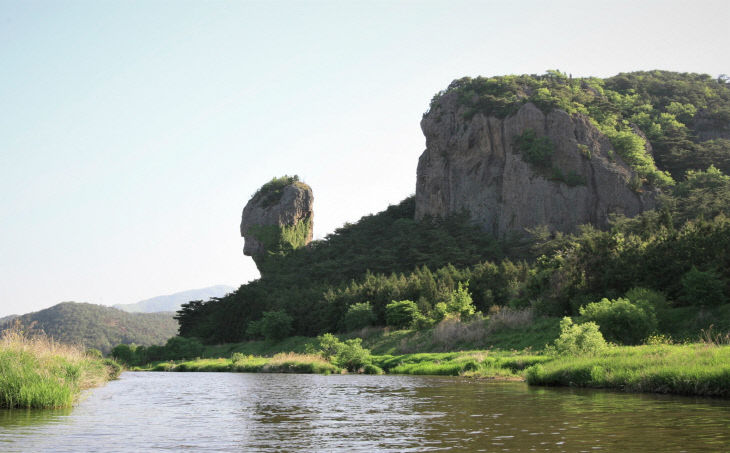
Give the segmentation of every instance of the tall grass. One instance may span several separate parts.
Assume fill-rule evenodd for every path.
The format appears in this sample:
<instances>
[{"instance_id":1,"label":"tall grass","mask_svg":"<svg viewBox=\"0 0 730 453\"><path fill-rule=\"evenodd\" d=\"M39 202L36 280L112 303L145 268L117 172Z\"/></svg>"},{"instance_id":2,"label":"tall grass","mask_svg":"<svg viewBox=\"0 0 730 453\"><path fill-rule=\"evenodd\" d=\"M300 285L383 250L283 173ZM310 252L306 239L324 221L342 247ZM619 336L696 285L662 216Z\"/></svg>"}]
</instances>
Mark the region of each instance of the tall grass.
<instances>
[{"instance_id":1,"label":"tall grass","mask_svg":"<svg viewBox=\"0 0 730 453\"><path fill-rule=\"evenodd\" d=\"M528 383L534 385L553 385L604 388L610 388L633 392L651 392L706 396L730 397L730 346L705 343L697 344L673 345L664 344L629 347L614 347L599 355L588 357L561 357L551 362L534 366L528 369L526 374Z\"/></svg>"},{"instance_id":2,"label":"tall grass","mask_svg":"<svg viewBox=\"0 0 730 453\"><path fill-rule=\"evenodd\" d=\"M153 371L167 371L190 372L206 371L211 372L238 372L261 373L291 373L324 374L340 373L341 369L324 359L320 355L289 353L277 353L272 357L265 357L233 353L231 358L203 358L194 360L177 362L163 362L144 367L137 368L138 370Z\"/></svg>"},{"instance_id":3,"label":"tall grass","mask_svg":"<svg viewBox=\"0 0 730 453\"><path fill-rule=\"evenodd\" d=\"M0 339L0 407L49 408L67 407L72 404L83 389L100 385L119 373L120 367L113 362L86 354L82 347L62 344L47 337L40 335L29 337L16 328L2 332Z\"/></svg>"},{"instance_id":4,"label":"tall grass","mask_svg":"<svg viewBox=\"0 0 730 453\"><path fill-rule=\"evenodd\" d=\"M434 353L426 353L406 354L395 356L390 355L374 356L374 363L391 374L432 375L467 376L474 377L520 379L522 370L532 365L552 360L552 357L542 356L514 354L505 352L479 351L468 351L466 352Z\"/></svg>"}]
</instances>

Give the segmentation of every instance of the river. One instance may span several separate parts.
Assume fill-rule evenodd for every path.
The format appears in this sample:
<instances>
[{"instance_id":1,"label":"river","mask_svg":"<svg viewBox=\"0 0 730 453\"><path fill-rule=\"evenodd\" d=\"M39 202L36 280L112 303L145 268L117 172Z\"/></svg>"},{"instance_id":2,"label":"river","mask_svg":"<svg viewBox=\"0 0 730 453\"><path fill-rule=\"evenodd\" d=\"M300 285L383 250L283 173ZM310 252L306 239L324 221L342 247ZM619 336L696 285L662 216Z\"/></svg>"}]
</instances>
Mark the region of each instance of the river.
<instances>
[{"instance_id":1,"label":"river","mask_svg":"<svg viewBox=\"0 0 730 453\"><path fill-rule=\"evenodd\" d=\"M726 400L582 390L527 387L526 383L477 381L458 378L409 376L311 375L212 373L126 373L106 386L88 391L77 406L63 410L0 410L0 452L171 451L435 451L451 449L461 451L675 451L730 451L730 401Z\"/></svg>"}]
</instances>

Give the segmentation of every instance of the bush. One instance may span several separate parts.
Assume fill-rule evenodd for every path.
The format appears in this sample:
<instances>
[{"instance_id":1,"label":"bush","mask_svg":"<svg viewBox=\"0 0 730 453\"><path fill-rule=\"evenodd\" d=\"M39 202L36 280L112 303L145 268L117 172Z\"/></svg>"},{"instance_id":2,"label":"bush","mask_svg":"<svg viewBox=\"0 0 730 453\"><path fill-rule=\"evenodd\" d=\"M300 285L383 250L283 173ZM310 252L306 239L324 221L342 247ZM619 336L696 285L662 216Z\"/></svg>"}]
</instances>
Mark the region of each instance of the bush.
<instances>
[{"instance_id":1,"label":"bush","mask_svg":"<svg viewBox=\"0 0 730 453\"><path fill-rule=\"evenodd\" d=\"M420 313L415 302L408 300L403 300L401 301L392 301L390 304L386 305L386 322L388 326L399 328L406 328L411 326L420 318Z\"/></svg>"},{"instance_id":2,"label":"bush","mask_svg":"<svg viewBox=\"0 0 730 453\"><path fill-rule=\"evenodd\" d=\"M362 339L358 338L347 340L343 342L329 332L317 337L318 347L311 344L306 345L306 350L309 355L315 353L320 355L325 359L340 367L352 372L357 372L361 371L370 374L381 374L382 370L372 364L371 351L362 347Z\"/></svg>"},{"instance_id":3,"label":"bush","mask_svg":"<svg viewBox=\"0 0 730 453\"><path fill-rule=\"evenodd\" d=\"M596 323L592 322L588 322L580 324L574 324L570 317L564 317L560 323L560 327L561 333L552 346L546 347L546 353L553 355L595 355L605 350L608 346Z\"/></svg>"},{"instance_id":4,"label":"bush","mask_svg":"<svg viewBox=\"0 0 730 453\"><path fill-rule=\"evenodd\" d=\"M717 306L725 303L726 299L724 293L724 283L721 278L716 272L709 270L704 272L699 270L694 266L681 278L682 292L682 301L689 305L702 306Z\"/></svg>"},{"instance_id":5,"label":"bush","mask_svg":"<svg viewBox=\"0 0 730 453\"><path fill-rule=\"evenodd\" d=\"M250 322L246 331L246 334L252 337L262 337L267 340L277 341L287 337L291 333L293 318L282 310L264 312L260 320Z\"/></svg>"},{"instance_id":6,"label":"bush","mask_svg":"<svg viewBox=\"0 0 730 453\"><path fill-rule=\"evenodd\" d=\"M372 365L372 360L370 350L362 348L362 338L356 338L354 339L350 339L341 344L337 355L334 361L335 365L346 369L352 372L357 372L369 365Z\"/></svg>"},{"instance_id":7,"label":"bush","mask_svg":"<svg viewBox=\"0 0 730 453\"><path fill-rule=\"evenodd\" d=\"M166 360L192 359L198 357L202 354L204 347L198 340L178 336L168 339L165 346L165 350Z\"/></svg>"},{"instance_id":8,"label":"bush","mask_svg":"<svg viewBox=\"0 0 730 453\"><path fill-rule=\"evenodd\" d=\"M459 281L457 289L451 292L447 304L447 312L450 313L459 315L461 320L467 320L475 314L475 307L473 303L472 298L468 290L468 282L463 284Z\"/></svg>"},{"instance_id":9,"label":"bush","mask_svg":"<svg viewBox=\"0 0 730 453\"><path fill-rule=\"evenodd\" d=\"M111 354L114 359L125 364L131 364L133 360L133 352L129 345L125 344L119 344L113 348Z\"/></svg>"},{"instance_id":10,"label":"bush","mask_svg":"<svg viewBox=\"0 0 730 453\"><path fill-rule=\"evenodd\" d=\"M664 294L647 288L635 287L626 292L625 297L627 299L634 304L641 307L651 307L656 310L667 308L667 302Z\"/></svg>"},{"instance_id":11,"label":"bush","mask_svg":"<svg viewBox=\"0 0 730 453\"><path fill-rule=\"evenodd\" d=\"M515 144L521 153L523 160L531 164L539 166L548 166L551 160L552 155L554 152L554 147L550 140L544 137L538 137L533 129L527 129L520 135L514 138Z\"/></svg>"},{"instance_id":12,"label":"bush","mask_svg":"<svg viewBox=\"0 0 730 453\"><path fill-rule=\"evenodd\" d=\"M620 298L613 300L604 298L599 302L594 302L580 308L580 313L584 320L594 322L598 324L603 335L609 341L631 345L635 345L640 343L657 329L657 320L653 307L646 305L642 307L631 303L628 299Z\"/></svg>"},{"instance_id":13,"label":"bush","mask_svg":"<svg viewBox=\"0 0 730 453\"><path fill-rule=\"evenodd\" d=\"M360 303L356 303L350 306L344 317L344 324L347 331L351 331L364 328L373 324L376 318L371 305L369 302L364 302Z\"/></svg>"}]
</instances>

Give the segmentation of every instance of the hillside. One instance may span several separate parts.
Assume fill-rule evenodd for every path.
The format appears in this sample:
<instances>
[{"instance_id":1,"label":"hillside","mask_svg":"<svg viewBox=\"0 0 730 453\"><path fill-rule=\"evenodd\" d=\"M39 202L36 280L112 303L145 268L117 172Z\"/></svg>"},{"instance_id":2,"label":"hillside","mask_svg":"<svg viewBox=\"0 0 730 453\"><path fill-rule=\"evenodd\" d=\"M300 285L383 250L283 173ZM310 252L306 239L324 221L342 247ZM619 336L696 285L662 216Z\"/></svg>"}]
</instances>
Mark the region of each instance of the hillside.
<instances>
[{"instance_id":1,"label":"hillside","mask_svg":"<svg viewBox=\"0 0 730 453\"><path fill-rule=\"evenodd\" d=\"M87 348L99 349L106 354L110 352L112 347L120 343L145 345L162 344L169 338L177 333L177 325L171 313L127 313L114 308L85 303L63 302L47 309L23 315L3 324L0 329L9 327L18 322L25 330L45 332L49 336L63 343L74 344L81 344Z\"/></svg>"},{"instance_id":2,"label":"hillside","mask_svg":"<svg viewBox=\"0 0 730 453\"><path fill-rule=\"evenodd\" d=\"M605 298L618 299L630 294L652 294L649 310L658 314L660 332L680 332L691 337L710 324L706 310L723 305L730 293L730 176L730 86L724 78L659 71L630 73L608 78L573 78L554 70L544 75L459 79L434 97L424 118L427 146L441 144L423 154L430 165L419 165L417 195L380 213L363 218L306 247L269 254L260 266L263 277L220 299L185 304L177 314L181 335L218 343L265 337L266 326L285 334L309 335L351 329L350 315L360 313L365 325L398 324L387 316L386 307L394 301L412 301L406 306L411 325L429 328L468 299L483 314L509 308L549 316L578 315L582 307ZM489 186L491 177L501 191L507 177L537 185L525 191L531 197L563 197L559 208L565 212L589 208L569 225L551 224L550 203L536 205L548 223L519 221L519 194L523 186L512 183L508 192L490 193L476 200L475 190L457 186L461 178L475 178L470 187ZM683 319L662 322L661 310L686 308ZM509 215L498 218L499 228L488 228L494 211L501 209ZM521 161L508 168L499 153ZM426 204L439 209L423 209L422 185L427 189ZM453 162L468 163L454 174ZM587 180L600 174L608 183ZM625 199L635 204L628 210Z\"/></svg>"},{"instance_id":3,"label":"hillside","mask_svg":"<svg viewBox=\"0 0 730 453\"><path fill-rule=\"evenodd\" d=\"M168 295L159 296L144 300L131 304L117 304L112 307L131 313L173 312L179 309L182 304L194 300L206 300L215 297L220 297L232 292L235 288L225 285L217 285L209 287L184 291Z\"/></svg>"}]
</instances>

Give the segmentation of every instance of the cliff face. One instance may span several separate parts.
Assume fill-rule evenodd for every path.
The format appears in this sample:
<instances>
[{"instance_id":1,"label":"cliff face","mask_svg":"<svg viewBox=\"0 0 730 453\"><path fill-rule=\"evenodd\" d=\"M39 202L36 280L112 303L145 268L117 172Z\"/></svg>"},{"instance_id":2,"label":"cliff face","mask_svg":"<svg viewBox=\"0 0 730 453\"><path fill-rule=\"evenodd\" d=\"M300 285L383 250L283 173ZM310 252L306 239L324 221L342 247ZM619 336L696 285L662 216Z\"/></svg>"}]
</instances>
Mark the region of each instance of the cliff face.
<instances>
[{"instance_id":1,"label":"cliff face","mask_svg":"<svg viewBox=\"0 0 730 453\"><path fill-rule=\"evenodd\" d=\"M456 95L444 95L437 108L424 115L421 126L426 138L426 148L419 160L417 172L416 203L416 218L421 219L426 216L441 217L466 210L474 221L484 229L500 236L545 224L553 231L573 232L578 225L588 223L605 228L611 212L633 216L654 206L654 191L628 186L635 174L612 150L611 142L582 115L570 115L560 110L553 110L546 115L533 104L527 103L514 114L503 119L476 114L470 119L465 119L465 110L460 104ZM526 161L524 152L516 144L516 139L527 132L552 143L553 152L549 162L541 169Z\"/></svg>"},{"instance_id":2,"label":"cliff face","mask_svg":"<svg viewBox=\"0 0 730 453\"><path fill-rule=\"evenodd\" d=\"M288 249L295 249L306 245L312 240L313 226L313 196L312 189L307 185L297 180L293 180L283 183L278 179L279 185L270 186L275 180L261 188L246 205L243 210L240 231L245 240L244 255L252 256L259 265L257 258L264 256L268 252L279 252Z\"/></svg>"}]
</instances>

